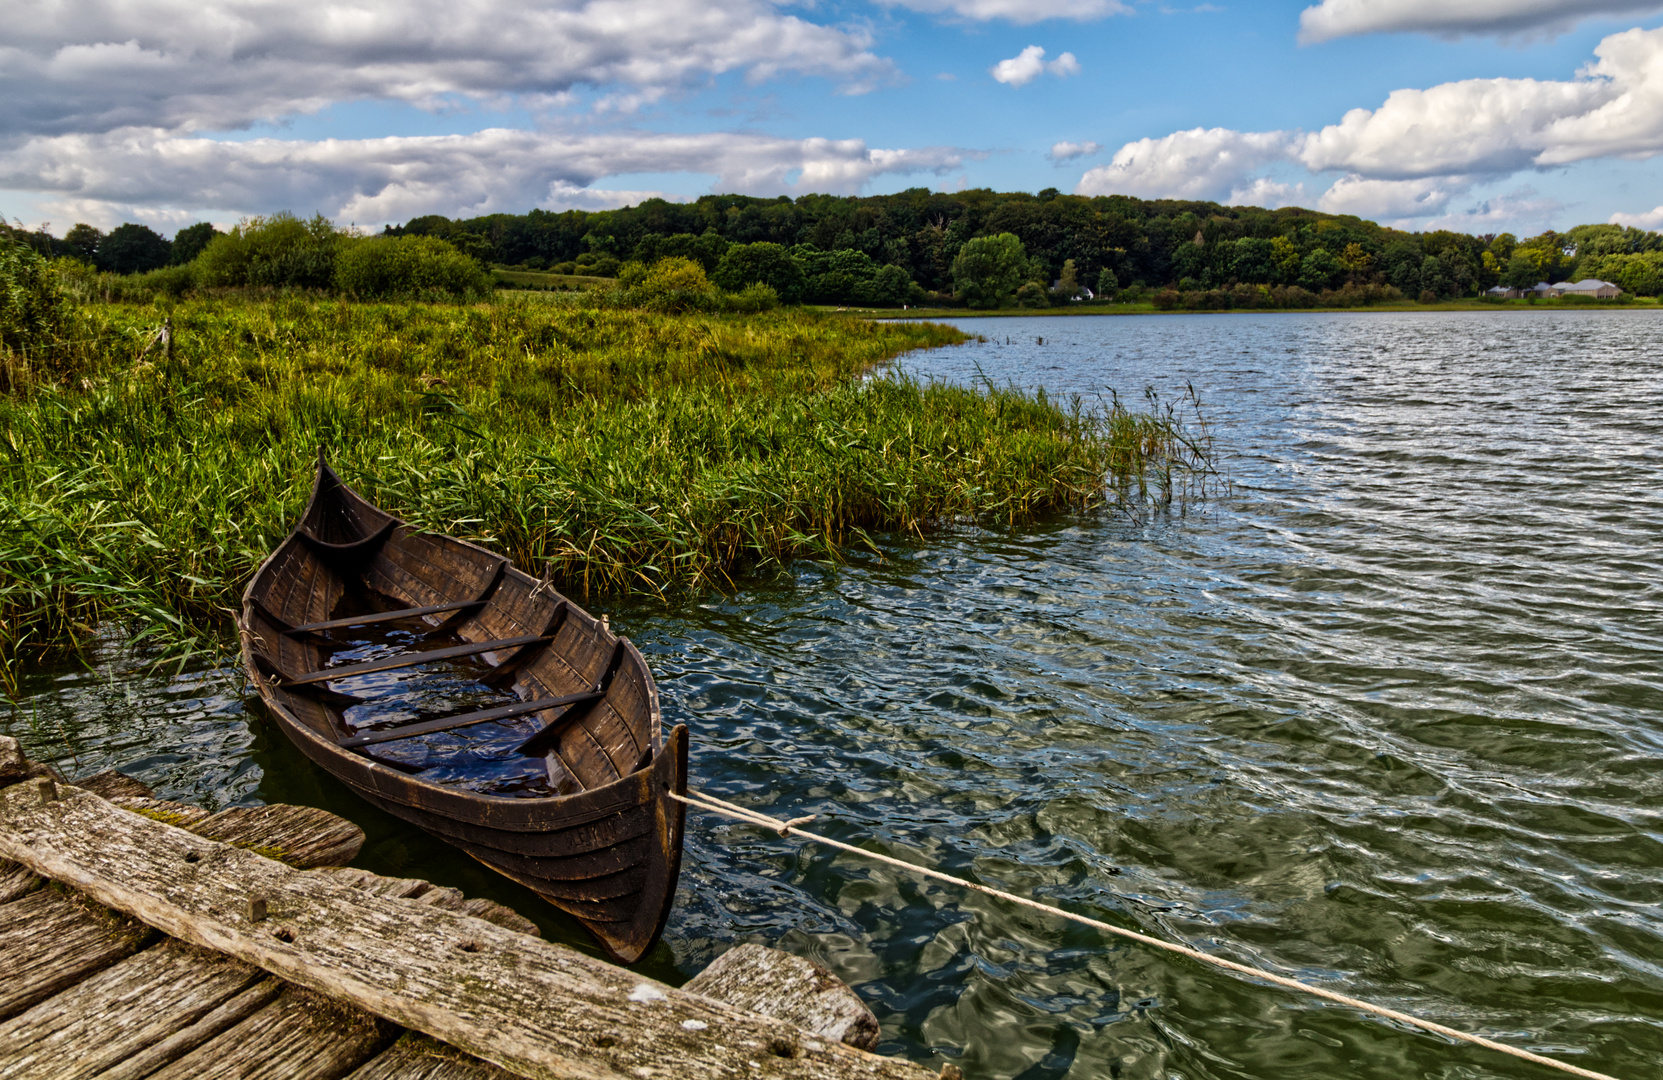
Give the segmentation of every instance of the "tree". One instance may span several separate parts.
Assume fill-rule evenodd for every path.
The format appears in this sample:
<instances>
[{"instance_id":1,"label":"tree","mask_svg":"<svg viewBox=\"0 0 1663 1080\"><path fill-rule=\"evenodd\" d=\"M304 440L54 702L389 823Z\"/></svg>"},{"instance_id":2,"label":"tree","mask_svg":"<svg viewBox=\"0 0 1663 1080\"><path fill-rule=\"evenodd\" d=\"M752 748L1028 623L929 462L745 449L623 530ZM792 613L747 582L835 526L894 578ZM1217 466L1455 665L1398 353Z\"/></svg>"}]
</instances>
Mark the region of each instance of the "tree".
<instances>
[{"instance_id":1,"label":"tree","mask_svg":"<svg viewBox=\"0 0 1663 1080\"><path fill-rule=\"evenodd\" d=\"M730 246L717 264L712 279L717 286L729 292L739 292L749 285L759 283L771 286L783 303L797 303L802 299L805 283L805 275L802 267L782 245L769 242Z\"/></svg>"},{"instance_id":2,"label":"tree","mask_svg":"<svg viewBox=\"0 0 1663 1080\"><path fill-rule=\"evenodd\" d=\"M215 236L221 235L211 223L196 223L178 231L173 239L170 260L173 265L182 265L192 262Z\"/></svg>"},{"instance_id":3,"label":"tree","mask_svg":"<svg viewBox=\"0 0 1663 1080\"><path fill-rule=\"evenodd\" d=\"M77 223L66 234L64 241L75 257L91 265L95 262L98 248L105 235L93 226L83 223Z\"/></svg>"},{"instance_id":4,"label":"tree","mask_svg":"<svg viewBox=\"0 0 1663 1080\"><path fill-rule=\"evenodd\" d=\"M957 297L973 308L995 308L1001 306L1013 296L1022 283L1027 264L1027 257L1022 242L1013 234L1008 232L972 239L965 243L953 261L952 272Z\"/></svg>"},{"instance_id":5,"label":"tree","mask_svg":"<svg viewBox=\"0 0 1663 1080\"><path fill-rule=\"evenodd\" d=\"M169 242L147 226L131 223L124 223L109 234L99 243L97 251L97 264L99 268L113 273L125 275L153 270L168 265L171 247Z\"/></svg>"},{"instance_id":6,"label":"tree","mask_svg":"<svg viewBox=\"0 0 1663 1080\"><path fill-rule=\"evenodd\" d=\"M1346 272L1346 266L1325 248L1316 247L1301 261L1298 284L1308 289L1319 290L1330 287L1338 278Z\"/></svg>"},{"instance_id":7,"label":"tree","mask_svg":"<svg viewBox=\"0 0 1663 1080\"><path fill-rule=\"evenodd\" d=\"M1443 296L1451 290L1449 276L1443 263L1437 256L1428 256L1422 263L1420 269L1420 284L1423 292L1430 292L1437 296Z\"/></svg>"},{"instance_id":8,"label":"tree","mask_svg":"<svg viewBox=\"0 0 1663 1080\"><path fill-rule=\"evenodd\" d=\"M1096 292L1099 299L1112 299L1119 290L1119 281L1113 270L1105 268L1099 275Z\"/></svg>"},{"instance_id":9,"label":"tree","mask_svg":"<svg viewBox=\"0 0 1663 1080\"><path fill-rule=\"evenodd\" d=\"M1528 289L1540 280L1536 264L1525 255L1519 254L1511 257L1500 275L1500 283L1515 289Z\"/></svg>"}]
</instances>

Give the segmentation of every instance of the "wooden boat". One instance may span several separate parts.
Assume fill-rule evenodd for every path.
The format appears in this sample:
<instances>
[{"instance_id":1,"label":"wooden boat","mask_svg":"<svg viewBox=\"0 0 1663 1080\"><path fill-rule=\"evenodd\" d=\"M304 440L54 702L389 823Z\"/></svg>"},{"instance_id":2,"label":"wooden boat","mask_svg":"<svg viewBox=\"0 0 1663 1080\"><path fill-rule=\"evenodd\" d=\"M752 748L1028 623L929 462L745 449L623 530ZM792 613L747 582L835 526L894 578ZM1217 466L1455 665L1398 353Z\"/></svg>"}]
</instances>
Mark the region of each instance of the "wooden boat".
<instances>
[{"instance_id":1,"label":"wooden boat","mask_svg":"<svg viewBox=\"0 0 1663 1080\"><path fill-rule=\"evenodd\" d=\"M656 942L669 915L679 875L685 808L668 793L685 794L689 736L680 724L664 738L655 684L638 649L574 603L485 548L411 527L360 498L329 468L320 452L311 498L297 527L260 566L243 597L239 625L245 667L276 722L304 754L375 806L431 832L581 920L615 961L632 964ZM499 703L448 715L410 717L409 696L354 697L375 679L399 692L434 684L471 687L476 699L495 687ZM425 636L441 647L389 653L389 643L363 640L390 632L408 645ZM355 664L340 661L354 652L377 654Z\"/></svg>"}]
</instances>

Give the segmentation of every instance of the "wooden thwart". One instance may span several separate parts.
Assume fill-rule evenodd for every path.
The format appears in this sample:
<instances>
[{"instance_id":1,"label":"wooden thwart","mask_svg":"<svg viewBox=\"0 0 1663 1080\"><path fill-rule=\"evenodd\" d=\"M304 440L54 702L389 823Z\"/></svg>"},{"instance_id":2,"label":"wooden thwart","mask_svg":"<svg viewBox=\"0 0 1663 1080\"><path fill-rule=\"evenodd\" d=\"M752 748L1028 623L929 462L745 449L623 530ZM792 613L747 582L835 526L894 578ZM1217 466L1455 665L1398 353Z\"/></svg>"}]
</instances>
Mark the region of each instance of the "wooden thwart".
<instances>
[{"instance_id":1,"label":"wooden thwart","mask_svg":"<svg viewBox=\"0 0 1663 1080\"><path fill-rule=\"evenodd\" d=\"M526 1078L670 1078L732 1076L921 1080L934 1074L908 1062L876 1057L806 1034L794 1026L654 982L563 947L419 902L377 896L336 877L345 871L302 871L122 810L95 796L64 784L57 801L41 804L23 784L0 790L0 853L45 876L68 881L99 902L137 916L167 934L212 949L382 1018L427 1034ZM157 1076L218 1075L216 1061L249 1040L252 1017L170 1065ZM266 899L267 918L250 923L248 900ZM380 1049L369 1035L351 1053Z\"/></svg>"},{"instance_id":2,"label":"wooden thwart","mask_svg":"<svg viewBox=\"0 0 1663 1080\"><path fill-rule=\"evenodd\" d=\"M292 634L311 633L337 629L353 628L407 619L419 618L428 615L459 611L483 606L486 600L470 600L386 611L294 626L285 629L283 633Z\"/></svg>"},{"instance_id":3,"label":"wooden thwart","mask_svg":"<svg viewBox=\"0 0 1663 1080\"><path fill-rule=\"evenodd\" d=\"M527 714L598 699L605 695L599 690L556 697L517 702L512 704L353 736L341 739L339 745L349 749L446 731L487 722L511 718Z\"/></svg>"},{"instance_id":4,"label":"wooden thwart","mask_svg":"<svg viewBox=\"0 0 1663 1080\"><path fill-rule=\"evenodd\" d=\"M489 652L549 642L552 638L540 635L528 635L506 639L472 643L412 654L400 654L357 664L340 666L302 674L284 682L285 686L298 686L415 666L425 663L466 657Z\"/></svg>"}]
</instances>

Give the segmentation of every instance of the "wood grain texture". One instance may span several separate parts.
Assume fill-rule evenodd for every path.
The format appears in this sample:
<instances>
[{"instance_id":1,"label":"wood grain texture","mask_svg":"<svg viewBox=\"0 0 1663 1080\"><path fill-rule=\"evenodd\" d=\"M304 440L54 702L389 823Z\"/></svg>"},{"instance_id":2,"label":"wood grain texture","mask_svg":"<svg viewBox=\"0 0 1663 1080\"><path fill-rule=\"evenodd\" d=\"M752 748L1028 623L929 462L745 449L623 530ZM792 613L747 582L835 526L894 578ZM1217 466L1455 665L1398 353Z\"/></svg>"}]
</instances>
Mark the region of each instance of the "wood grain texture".
<instances>
[{"instance_id":1,"label":"wood grain texture","mask_svg":"<svg viewBox=\"0 0 1663 1080\"><path fill-rule=\"evenodd\" d=\"M449 911L482 919L509 930L535 937L541 936L536 924L513 910L488 899L467 897L459 890L418 879L385 877L368 871L350 868L341 868L330 871L334 877L376 895L410 899Z\"/></svg>"},{"instance_id":2,"label":"wood grain texture","mask_svg":"<svg viewBox=\"0 0 1663 1080\"><path fill-rule=\"evenodd\" d=\"M65 785L60 800L42 805L22 786L0 790L0 853L186 941L213 949L437 1039L528 1078L686 1078L690 1077L925 1078L931 1073L907 1062L877 1057L809 1035L791 1025L644 979L566 948L420 902L371 895L325 871L303 871L118 809L95 796ZM247 899L267 898L270 917L255 924L247 921Z\"/></svg>"},{"instance_id":3,"label":"wood grain texture","mask_svg":"<svg viewBox=\"0 0 1663 1080\"><path fill-rule=\"evenodd\" d=\"M288 805L268 805L256 807L233 807L186 826L198 835L256 851L302 869L324 866L344 866L357 856L365 841L365 834L357 825L320 808Z\"/></svg>"},{"instance_id":4,"label":"wood grain texture","mask_svg":"<svg viewBox=\"0 0 1663 1080\"><path fill-rule=\"evenodd\" d=\"M285 985L281 980L266 977L222 1003L193 1023L141 1050L97 1075L95 1080L141 1080L257 1013L275 1000Z\"/></svg>"},{"instance_id":5,"label":"wood grain texture","mask_svg":"<svg viewBox=\"0 0 1663 1080\"><path fill-rule=\"evenodd\" d=\"M113 769L109 769L74 782L77 786L107 799L119 796L143 798L154 798L154 791L141 781Z\"/></svg>"},{"instance_id":6,"label":"wood grain texture","mask_svg":"<svg viewBox=\"0 0 1663 1080\"><path fill-rule=\"evenodd\" d=\"M346 1080L521 1080L513 1074L464 1054L438 1041L417 1033L406 1033L391 1047L351 1074Z\"/></svg>"},{"instance_id":7,"label":"wood grain texture","mask_svg":"<svg viewBox=\"0 0 1663 1080\"><path fill-rule=\"evenodd\" d=\"M157 936L149 927L103 909L84 898L52 888L38 888L9 903L0 905L0 1020L9 1019L148 944ZM24 785L14 785L0 793L15 803L36 801ZM106 814L121 813L89 794L82 798L100 804Z\"/></svg>"},{"instance_id":8,"label":"wood grain texture","mask_svg":"<svg viewBox=\"0 0 1663 1080\"><path fill-rule=\"evenodd\" d=\"M288 987L270 1004L188 1054L152 1074L153 1080L339 1080L373 1057L397 1037L398 1029L375 1017L294 987Z\"/></svg>"},{"instance_id":9,"label":"wood grain texture","mask_svg":"<svg viewBox=\"0 0 1663 1080\"><path fill-rule=\"evenodd\" d=\"M866 1051L876 1048L879 1038L879 1023L857 994L826 967L813 961L758 944L746 942L722 954L683 987L684 991L700 994L745 1009L791 1022L804 1030Z\"/></svg>"},{"instance_id":10,"label":"wood grain texture","mask_svg":"<svg viewBox=\"0 0 1663 1080\"><path fill-rule=\"evenodd\" d=\"M0 1080L50 1076L58 1080L89 1080L149 1049L197 1026L203 1018L268 977L258 969L170 939L120 961L0 1025ZM198 1037L197 1045L217 1031ZM178 1046L180 1054L192 1047Z\"/></svg>"},{"instance_id":11,"label":"wood grain texture","mask_svg":"<svg viewBox=\"0 0 1663 1080\"><path fill-rule=\"evenodd\" d=\"M0 904L7 904L40 886L44 880L27 868L9 860L0 860Z\"/></svg>"}]
</instances>

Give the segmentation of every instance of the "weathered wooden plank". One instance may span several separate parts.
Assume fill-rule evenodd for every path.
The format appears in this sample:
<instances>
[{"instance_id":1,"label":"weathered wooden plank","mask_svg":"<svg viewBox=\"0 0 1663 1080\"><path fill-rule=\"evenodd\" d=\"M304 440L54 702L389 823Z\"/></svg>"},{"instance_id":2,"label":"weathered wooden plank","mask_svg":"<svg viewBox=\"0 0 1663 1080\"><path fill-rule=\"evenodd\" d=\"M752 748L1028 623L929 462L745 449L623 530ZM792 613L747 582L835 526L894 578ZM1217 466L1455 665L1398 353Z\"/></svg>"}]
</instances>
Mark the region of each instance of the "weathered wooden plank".
<instances>
[{"instance_id":1,"label":"weathered wooden plank","mask_svg":"<svg viewBox=\"0 0 1663 1080\"><path fill-rule=\"evenodd\" d=\"M26 759L17 740L6 736L0 736L0 787L8 786L25 778L29 775L30 762Z\"/></svg>"},{"instance_id":2,"label":"weathered wooden plank","mask_svg":"<svg viewBox=\"0 0 1663 1080\"><path fill-rule=\"evenodd\" d=\"M146 1049L193 1028L204 1017L260 982L277 983L259 969L170 939L116 963L0 1025L0 1079L53 1076L56 1080L85 1080L121 1064ZM218 1032L203 1032L190 1046L178 1046L174 1057Z\"/></svg>"},{"instance_id":3,"label":"weathered wooden plank","mask_svg":"<svg viewBox=\"0 0 1663 1080\"><path fill-rule=\"evenodd\" d=\"M788 1077L821 1080L862 1077L921 1080L931 1074L911 1063L871 1055L809 1035L791 1025L660 984L566 948L418 902L374 896L327 873L302 871L117 809L103 800L65 785L58 800L43 804L23 786L0 790L0 857L12 858L181 938L219 951L448 1043L527 1078ZM267 899L267 919L250 921L248 899Z\"/></svg>"},{"instance_id":4,"label":"weathered wooden plank","mask_svg":"<svg viewBox=\"0 0 1663 1080\"><path fill-rule=\"evenodd\" d=\"M324 866L343 866L356 856L365 842L365 834L357 825L320 808L288 805L267 805L256 807L233 807L186 826L190 831L205 837L245 848L303 869Z\"/></svg>"},{"instance_id":5,"label":"weathered wooden plank","mask_svg":"<svg viewBox=\"0 0 1663 1080\"><path fill-rule=\"evenodd\" d=\"M813 961L758 944L746 943L726 951L684 986L684 990L790 1022L807 1031L864 1050L873 1050L879 1042L879 1023L857 994L826 967Z\"/></svg>"},{"instance_id":6,"label":"weathered wooden plank","mask_svg":"<svg viewBox=\"0 0 1663 1080\"><path fill-rule=\"evenodd\" d=\"M298 988L288 987L271 1004L191 1052L152 1074L152 1080L338 1080L371 1058L398 1036L398 1029L380 1019Z\"/></svg>"},{"instance_id":7,"label":"weathered wooden plank","mask_svg":"<svg viewBox=\"0 0 1663 1080\"><path fill-rule=\"evenodd\" d=\"M150 799L154 798L154 791L141 781L113 769L109 769L91 776L75 781L76 786L107 799L123 796Z\"/></svg>"},{"instance_id":8,"label":"weathered wooden plank","mask_svg":"<svg viewBox=\"0 0 1663 1080\"><path fill-rule=\"evenodd\" d=\"M408 1031L391 1047L351 1074L345 1080L520 1080L520 1078L497 1067L464 1054L427 1036Z\"/></svg>"},{"instance_id":9,"label":"weathered wooden plank","mask_svg":"<svg viewBox=\"0 0 1663 1080\"><path fill-rule=\"evenodd\" d=\"M209 811L182 803L146 797L117 795L108 797L114 805L164 823L188 829L212 816Z\"/></svg>"},{"instance_id":10,"label":"weathered wooden plank","mask_svg":"<svg viewBox=\"0 0 1663 1080\"><path fill-rule=\"evenodd\" d=\"M457 889L436 885L421 879L387 877L351 867L329 870L339 880L346 881L375 895L411 899L450 911L479 918L510 930L536 937L541 933L536 924L512 909L485 898L470 898Z\"/></svg>"},{"instance_id":11,"label":"weathered wooden plank","mask_svg":"<svg viewBox=\"0 0 1663 1080\"><path fill-rule=\"evenodd\" d=\"M143 1080L159 1069L257 1013L274 1001L286 985L280 980L268 976L223 1003L195 1022L98 1074L94 1080Z\"/></svg>"},{"instance_id":12,"label":"weathered wooden plank","mask_svg":"<svg viewBox=\"0 0 1663 1080\"><path fill-rule=\"evenodd\" d=\"M133 953L156 937L150 928L103 909L79 896L68 895L53 888L40 888L0 907L0 1021L15 1016L97 971ZM21 802L25 785L17 785L5 791ZM103 803L92 796L84 796L87 801ZM118 813L104 803L108 813Z\"/></svg>"},{"instance_id":13,"label":"weathered wooden plank","mask_svg":"<svg viewBox=\"0 0 1663 1080\"><path fill-rule=\"evenodd\" d=\"M10 860L0 860L0 904L5 904L17 899L41 885L44 880L27 868Z\"/></svg>"}]
</instances>

